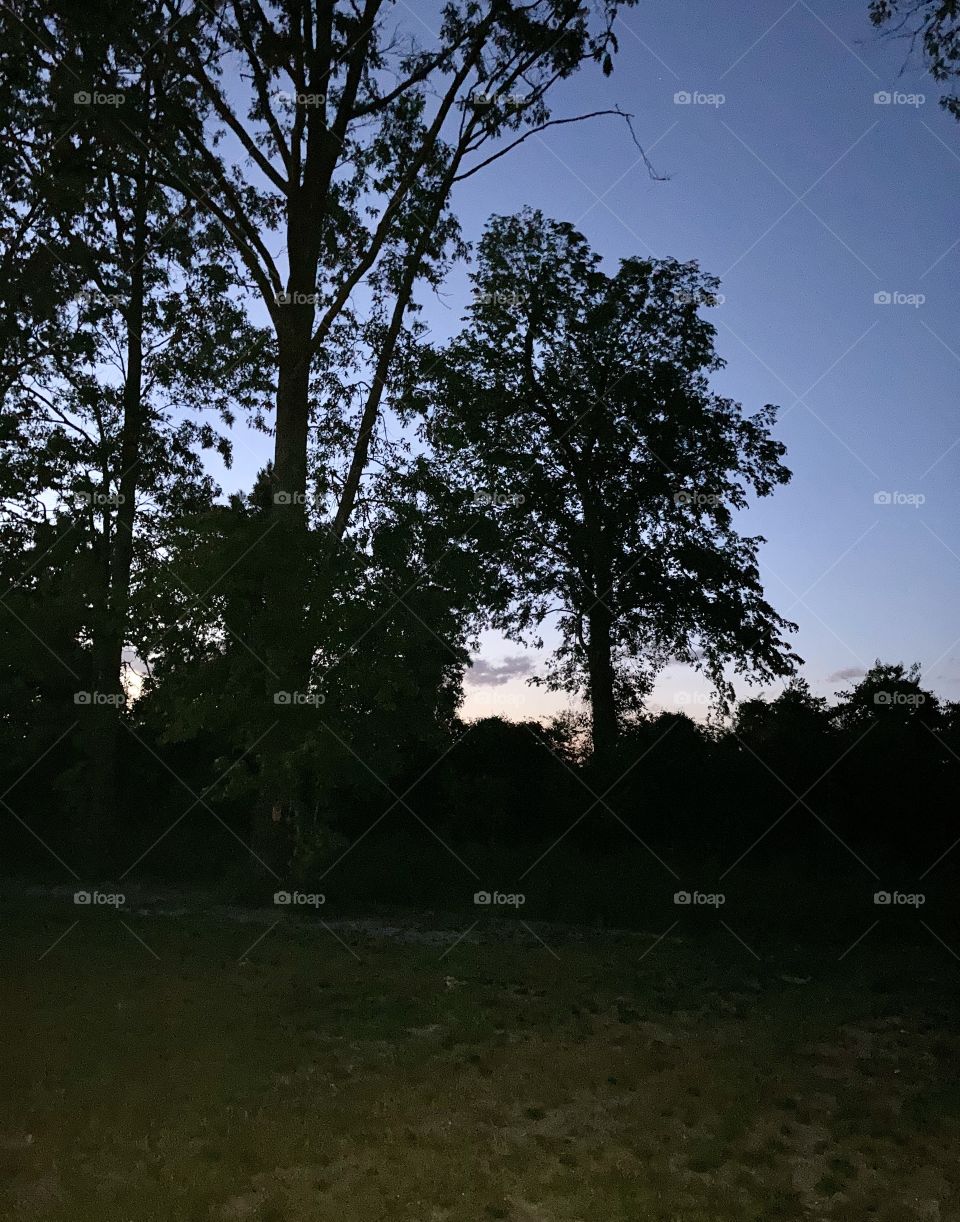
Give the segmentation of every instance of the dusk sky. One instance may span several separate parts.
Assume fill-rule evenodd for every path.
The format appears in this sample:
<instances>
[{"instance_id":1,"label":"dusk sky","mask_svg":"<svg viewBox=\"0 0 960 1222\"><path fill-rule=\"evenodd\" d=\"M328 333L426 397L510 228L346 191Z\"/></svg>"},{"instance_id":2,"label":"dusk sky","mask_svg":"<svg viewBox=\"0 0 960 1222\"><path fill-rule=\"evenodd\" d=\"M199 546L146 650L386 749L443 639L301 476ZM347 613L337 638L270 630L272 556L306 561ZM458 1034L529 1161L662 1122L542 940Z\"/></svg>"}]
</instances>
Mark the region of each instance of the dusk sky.
<instances>
[{"instance_id":1,"label":"dusk sky","mask_svg":"<svg viewBox=\"0 0 960 1222\"><path fill-rule=\"evenodd\" d=\"M776 434L786 445L793 482L743 515L740 529L767 537L760 563L768 596L780 612L800 625L793 644L805 661L803 673L819 695L845 688L876 659L922 663L924 682L946 698L960 699L960 540L954 496L960 470L960 421L955 390L960 362L956 276L960 247L955 217L960 129L937 105L938 90L918 60L905 66L906 44L880 37L868 21L866 0L842 0L832 5L683 2L638 4L617 22L620 51L612 78L587 69L552 95L555 117L618 106L633 115L636 134L663 181L652 181L622 121L610 117L551 130L463 186L452 200L469 240L477 239L488 216L531 205L577 226L613 270L618 259L636 254L692 260L722 279L723 302L710 312L726 369L714 379L714 388L754 410L769 402L782 405ZM566 706L566 699L530 689L521 675L537 671L538 656L488 633L463 709L464 715L542 716ZM705 715L706 684L686 668L672 667L658 683L653 706ZM457 330L469 297L468 269L461 265L451 275L443 299L428 300L424 317L440 339ZM241 431L232 472L216 472L226 491L247 486L270 453L270 439ZM402 5L429 45L428 6Z\"/></svg>"}]
</instances>

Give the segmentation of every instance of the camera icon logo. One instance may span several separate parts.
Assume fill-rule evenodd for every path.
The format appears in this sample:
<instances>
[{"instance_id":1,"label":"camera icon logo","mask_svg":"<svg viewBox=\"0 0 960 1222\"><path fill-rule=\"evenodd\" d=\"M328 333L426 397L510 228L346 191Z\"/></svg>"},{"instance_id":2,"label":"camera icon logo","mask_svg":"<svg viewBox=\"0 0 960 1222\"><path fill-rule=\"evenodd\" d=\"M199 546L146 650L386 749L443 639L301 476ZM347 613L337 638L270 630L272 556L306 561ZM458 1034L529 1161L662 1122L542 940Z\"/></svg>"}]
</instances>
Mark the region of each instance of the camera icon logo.
<instances>
[{"instance_id":1,"label":"camera icon logo","mask_svg":"<svg viewBox=\"0 0 960 1222\"><path fill-rule=\"evenodd\" d=\"M492 901L491 893L487 891L479 891L474 894L474 905L490 905Z\"/></svg>"},{"instance_id":2,"label":"camera icon logo","mask_svg":"<svg viewBox=\"0 0 960 1222\"><path fill-rule=\"evenodd\" d=\"M74 893L73 900L74 903L80 905L89 905L91 902L91 893L87 891L78 891Z\"/></svg>"},{"instance_id":3,"label":"camera icon logo","mask_svg":"<svg viewBox=\"0 0 960 1222\"><path fill-rule=\"evenodd\" d=\"M892 497L890 492L886 491L876 491L873 497L874 504L881 505L888 505L892 503Z\"/></svg>"},{"instance_id":4,"label":"camera icon logo","mask_svg":"<svg viewBox=\"0 0 960 1222\"><path fill-rule=\"evenodd\" d=\"M273 494L273 502L277 505L289 505L294 501L291 493L284 491L278 491Z\"/></svg>"},{"instance_id":5,"label":"camera icon logo","mask_svg":"<svg viewBox=\"0 0 960 1222\"><path fill-rule=\"evenodd\" d=\"M279 691L274 693L273 698L273 703L276 705L288 705L292 703L292 693L285 691Z\"/></svg>"},{"instance_id":6,"label":"camera icon logo","mask_svg":"<svg viewBox=\"0 0 960 1222\"><path fill-rule=\"evenodd\" d=\"M674 893L673 902L677 905L690 905L692 901L691 893L687 891L678 891Z\"/></svg>"},{"instance_id":7,"label":"camera icon logo","mask_svg":"<svg viewBox=\"0 0 960 1222\"><path fill-rule=\"evenodd\" d=\"M86 91L76 91L73 96L73 100L75 104L88 105L92 103L92 96L90 92Z\"/></svg>"},{"instance_id":8,"label":"camera icon logo","mask_svg":"<svg viewBox=\"0 0 960 1222\"><path fill-rule=\"evenodd\" d=\"M685 90L681 90L676 92L673 97L674 104L691 104L692 96L690 92Z\"/></svg>"},{"instance_id":9,"label":"camera icon logo","mask_svg":"<svg viewBox=\"0 0 960 1222\"><path fill-rule=\"evenodd\" d=\"M874 905L890 905L892 901L891 893L886 891L879 891L874 893Z\"/></svg>"},{"instance_id":10,"label":"camera icon logo","mask_svg":"<svg viewBox=\"0 0 960 1222\"><path fill-rule=\"evenodd\" d=\"M891 304L893 299L892 294L887 291L879 291L874 294L874 304L881 305Z\"/></svg>"},{"instance_id":11,"label":"camera icon logo","mask_svg":"<svg viewBox=\"0 0 960 1222\"><path fill-rule=\"evenodd\" d=\"M874 93L873 98L874 104L885 105L891 104L893 99L890 91L878 91Z\"/></svg>"},{"instance_id":12,"label":"camera icon logo","mask_svg":"<svg viewBox=\"0 0 960 1222\"><path fill-rule=\"evenodd\" d=\"M291 902L291 893L287 891L279 891L274 893L273 901L275 905L289 905Z\"/></svg>"}]
</instances>

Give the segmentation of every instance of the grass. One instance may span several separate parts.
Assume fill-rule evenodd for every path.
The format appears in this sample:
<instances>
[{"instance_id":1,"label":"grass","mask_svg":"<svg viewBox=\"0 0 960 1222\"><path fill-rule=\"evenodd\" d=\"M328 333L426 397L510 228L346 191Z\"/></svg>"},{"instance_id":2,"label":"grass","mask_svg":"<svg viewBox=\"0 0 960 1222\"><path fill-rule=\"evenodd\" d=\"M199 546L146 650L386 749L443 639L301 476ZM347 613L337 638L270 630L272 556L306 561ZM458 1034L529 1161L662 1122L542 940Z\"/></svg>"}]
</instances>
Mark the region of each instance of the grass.
<instances>
[{"instance_id":1,"label":"grass","mask_svg":"<svg viewBox=\"0 0 960 1222\"><path fill-rule=\"evenodd\" d=\"M664 937L537 930L549 947L515 921L513 938L500 937L503 922L449 949L326 929L319 921L251 914L248 921L192 911L178 917L74 908L69 902L8 897L3 903L2 976L5 1056L0 1059L0 1217L49 1222L201 1219L510 1222L717 1222L799 1218L934 1222L959 1217L960 1170L954 1157L960 1132L960 1033L954 1004L958 965L937 943L868 941L842 961L825 949L757 959L720 927Z\"/></svg>"}]
</instances>

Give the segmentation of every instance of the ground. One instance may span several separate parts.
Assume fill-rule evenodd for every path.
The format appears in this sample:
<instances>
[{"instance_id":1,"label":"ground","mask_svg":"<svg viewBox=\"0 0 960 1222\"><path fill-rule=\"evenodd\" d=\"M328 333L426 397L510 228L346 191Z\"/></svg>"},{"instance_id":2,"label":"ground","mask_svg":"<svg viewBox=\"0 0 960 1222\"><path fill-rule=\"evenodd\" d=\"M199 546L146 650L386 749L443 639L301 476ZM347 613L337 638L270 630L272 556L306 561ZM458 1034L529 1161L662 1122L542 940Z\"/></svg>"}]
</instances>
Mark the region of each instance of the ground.
<instances>
[{"instance_id":1,"label":"ground","mask_svg":"<svg viewBox=\"0 0 960 1222\"><path fill-rule=\"evenodd\" d=\"M472 929L434 917L323 923L320 914L261 912L156 904L113 909L75 908L71 897L4 895L0 953L5 1031L0 1065L0 1217L24 1220L122 1222L225 1220L472 1222L721 1222L795 1218L927 1222L960 1219L960 1028L955 1001L959 964L931 938L871 935L840 960L836 947L759 952L740 943L715 919L648 934L587 931L490 917Z\"/></svg>"}]
</instances>

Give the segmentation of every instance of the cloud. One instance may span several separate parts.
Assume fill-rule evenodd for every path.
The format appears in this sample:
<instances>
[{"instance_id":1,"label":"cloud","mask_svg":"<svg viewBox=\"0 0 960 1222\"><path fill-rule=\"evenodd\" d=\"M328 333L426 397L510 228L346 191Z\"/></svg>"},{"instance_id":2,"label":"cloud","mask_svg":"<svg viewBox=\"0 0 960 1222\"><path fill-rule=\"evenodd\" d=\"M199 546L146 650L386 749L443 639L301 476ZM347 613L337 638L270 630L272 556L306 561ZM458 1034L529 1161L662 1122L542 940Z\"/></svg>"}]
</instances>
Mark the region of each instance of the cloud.
<instances>
[{"instance_id":1,"label":"cloud","mask_svg":"<svg viewBox=\"0 0 960 1222\"><path fill-rule=\"evenodd\" d=\"M532 661L522 655L514 655L505 659L499 664L494 664L478 657L465 674L465 683L470 686L501 686L512 679L529 675L533 669Z\"/></svg>"},{"instance_id":2,"label":"cloud","mask_svg":"<svg viewBox=\"0 0 960 1222\"><path fill-rule=\"evenodd\" d=\"M668 664L684 666L695 666L697 662L702 662L706 660L706 655L704 651L700 649L695 649L690 652L689 659L671 656Z\"/></svg>"},{"instance_id":3,"label":"cloud","mask_svg":"<svg viewBox=\"0 0 960 1222\"><path fill-rule=\"evenodd\" d=\"M858 679L864 676L866 672L863 668L857 667L847 667L834 672L827 677L827 682L833 682L848 681Z\"/></svg>"}]
</instances>

